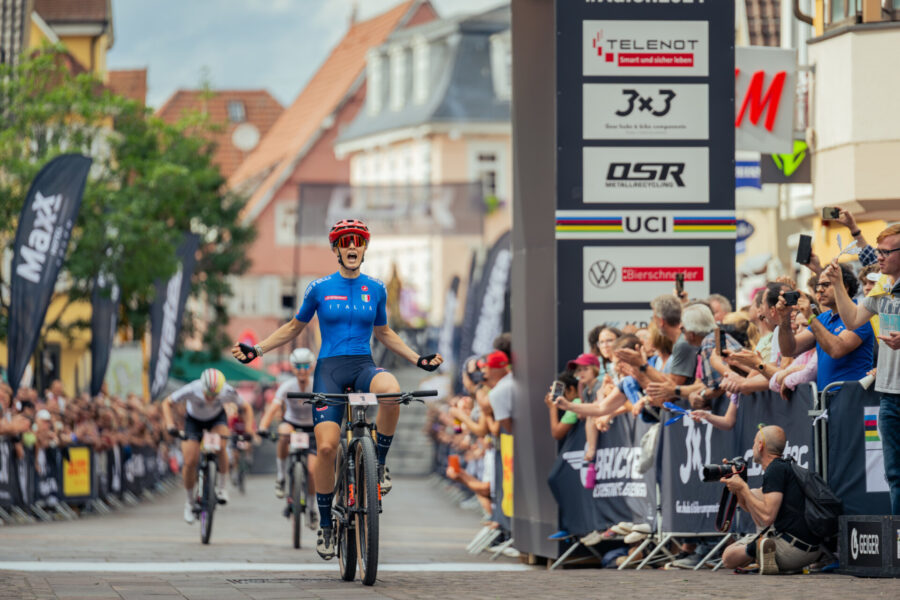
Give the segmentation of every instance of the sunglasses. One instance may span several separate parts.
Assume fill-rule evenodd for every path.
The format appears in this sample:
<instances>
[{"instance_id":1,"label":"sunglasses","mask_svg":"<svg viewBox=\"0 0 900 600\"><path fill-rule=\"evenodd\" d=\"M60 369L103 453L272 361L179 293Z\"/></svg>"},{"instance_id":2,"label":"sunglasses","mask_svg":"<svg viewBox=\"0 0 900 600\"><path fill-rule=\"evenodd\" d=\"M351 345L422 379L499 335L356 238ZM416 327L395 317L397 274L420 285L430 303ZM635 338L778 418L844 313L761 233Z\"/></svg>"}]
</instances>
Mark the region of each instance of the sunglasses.
<instances>
[{"instance_id":1,"label":"sunglasses","mask_svg":"<svg viewBox=\"0 0 900 600\"><path fill-rule=\"evenodd\" d=\"M301 370L307 370L311 368L311 363L293 363L293 367L296 369Z\"/></svg>"},{"instance_id":2,"label":"sunglasses","mask_svg":"<svg viewBox=\"0 0 900 600\"><path fill-rule=\"evenodd\" d=\"M896 248L890 249L875 248L875 251L878 256L882 256L886 257L895 252L900 251L900 247Z\"/></svg>"},{"instance_id":3,"label":"sunglasses","mask_svg":"<svg viewBox=\"0 0 900 600\"><path fill-rule=\"evenodd\" d=\"M342 248L346 248L350 247L351 243L358 248L364 247L368 244L363 236L356 234L348 234L343 236L342 236L335 241L335 246Z\"/></svg>"}]
</instances>

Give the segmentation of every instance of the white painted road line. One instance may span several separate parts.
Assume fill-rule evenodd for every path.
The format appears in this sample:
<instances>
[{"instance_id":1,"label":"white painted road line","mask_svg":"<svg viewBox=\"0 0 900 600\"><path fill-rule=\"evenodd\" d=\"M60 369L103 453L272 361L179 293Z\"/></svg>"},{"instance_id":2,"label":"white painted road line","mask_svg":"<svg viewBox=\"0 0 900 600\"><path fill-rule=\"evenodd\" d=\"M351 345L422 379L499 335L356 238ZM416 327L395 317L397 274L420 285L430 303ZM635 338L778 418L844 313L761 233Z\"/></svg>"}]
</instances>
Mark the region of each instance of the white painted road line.
<instances>
[{"instance_id":1,"label":"white painted road line","mask_svg":"<svg viewBox=\"0 0 900 600\"><path fill-rule=\"evenodd\" d=\"M66 561L0 561L0 571L44 572L137 573L239 572L338 572L337 564L258 563L230 562L88 562ZM476 563L389 563L378 565L379 572L519 572L532 570L533 568L520 564Z\"/></svg>"}]
</instances>

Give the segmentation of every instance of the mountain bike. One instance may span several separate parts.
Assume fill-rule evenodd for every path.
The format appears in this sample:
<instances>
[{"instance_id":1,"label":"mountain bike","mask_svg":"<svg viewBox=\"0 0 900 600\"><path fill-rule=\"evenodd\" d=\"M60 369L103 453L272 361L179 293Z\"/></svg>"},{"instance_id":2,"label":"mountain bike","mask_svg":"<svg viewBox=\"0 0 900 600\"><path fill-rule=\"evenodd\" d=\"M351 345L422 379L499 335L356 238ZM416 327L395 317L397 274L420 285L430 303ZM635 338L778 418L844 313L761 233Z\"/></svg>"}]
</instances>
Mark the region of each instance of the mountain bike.
<instances>
[{"instance_id":1,"label":"mountain bike","mask_svg":"<svg viewBox=\"0 0 900 600\"><path fill-rule=\"evenodd\" d=\"M231 451L235 453L235 459L231 469L232 483L242 495L245 494L245 479L250 470L250 461L248 457L248 450L252 447L250 443L242 439L236 437L231 440Z\"/></svg>"},{"instance_id":2,"label":"mountain bike","mask_svg":"<svg viewBox=\"0 0 900 600\"><path fill-rule=\"evenodd\" d=\"M295 431L289 434L269 434L269 438L274 442L281 436L289 437L289 451L287 467L287 487L285 516L289 516L292 521L292 533L293 547L297 549L301 548L301 537L303 516L307 515L308 523L313 524L313 512L315 505L314 495L310 494L308 483L311 476L308 466L308 459L310 444L309 432Z\"/></svg>"},{"instance_id":3,"label":"mountain bike","mask_svg":"<svg viewBox=\"0 0 900 600\"><path fill-rule=\"evenodd\" d=\"M420 398L438 395L436 390L417 391L386 394L356 393L336 394L312 393L287 393L288 397L304 399L306 403L316 405L347 405L346 418L341 427L341 440L337 453L335 472L335 494L332 508L339 566L342 580L353 581L358 566L362 583L369 586L374 584L377 574L379 543L379 515L381 511L381 492L377 472L377 463L374 438L375 426L368 418L366 409L385 403L408 405L412 401L424 402Z\"/></svg>"},{"instance_id":4,"label":"mountain bike","mask_svg":"<svg viewBox=\"0 0 900 600\"><path fill-rule=\"evenodd\" d=\"M200 521L201 544L209 544L211 536L214 513L218 504L218 500L215 492L215 486L218 475L218 453L224 441L236 436L224 436L208 431L204 431L200 444L200 454L198 467L197 494L194 504L194 513ZM237 435L238 440L251 439L247 436ZM183 431L178 433L182 440L186 438Z\"/></svg>"}]
</instances>

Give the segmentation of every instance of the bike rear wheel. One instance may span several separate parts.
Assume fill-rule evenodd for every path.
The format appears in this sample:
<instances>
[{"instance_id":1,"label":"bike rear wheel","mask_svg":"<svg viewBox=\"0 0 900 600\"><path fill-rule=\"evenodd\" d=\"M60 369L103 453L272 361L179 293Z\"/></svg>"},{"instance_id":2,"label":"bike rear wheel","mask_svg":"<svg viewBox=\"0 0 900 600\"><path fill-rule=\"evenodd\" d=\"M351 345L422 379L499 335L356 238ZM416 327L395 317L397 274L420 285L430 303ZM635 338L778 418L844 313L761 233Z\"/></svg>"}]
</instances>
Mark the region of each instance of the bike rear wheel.
<instances>
[{"instance_id":1,"label":"bike rear wheel","mask_svg":"<svg viewBox=\"0 0 900 600\"><path fill-rule=\"evenodd\" d=\"M217 474L217 467L215 461L209 459L204 466L201 475L201 501L200 522L201 542L208 545L211 537L214 511L217 505L217 498L215 492L215 485Z\"/></svg>"},{"instance_id":2,"label":"bike rear wheel","mask_svg":"<svg viewBox=\"0 0 900 600\"><path fill-rule=\"evenodd\" d=\"M339 511L333 511L333 522L336 535L337 553L341 576L344 581L351 581L355 578L357 566L357 552L353 522L348 513L347 500L348 496L347 489L347 475L345 471L348 453L346 440L342 438L337 454L335 471L339 479L338 486L336 487L335 504Z\"/></svg>"},{"instance_id":3,"label":"bike rear wheel","mask_svg":"<svg viewBox=\"0 0 900 600\"><path fill-rule=\"evenodd\" d=\"M363 584L370 586L374 584L377 575L379 544L379 497L376 454L373 440L368 436L363 436L356 445L356 454L355 459L358 512L355 513L357 552L361 579Z\"/></svg>"},{"instance_id":4,"label":"bike rear wheel","mask_svg":"<svg viewBox=\"0 0 900 600\"><path fill-rule=\"evenodd\" d=\"M291 509L293 541L293 547L298 550L301 546L301 534L303 515L303 501L305 497L306 485L305 471L300 461L295 461L292 466L291 487Z\"/></svg>"}]
</instances>

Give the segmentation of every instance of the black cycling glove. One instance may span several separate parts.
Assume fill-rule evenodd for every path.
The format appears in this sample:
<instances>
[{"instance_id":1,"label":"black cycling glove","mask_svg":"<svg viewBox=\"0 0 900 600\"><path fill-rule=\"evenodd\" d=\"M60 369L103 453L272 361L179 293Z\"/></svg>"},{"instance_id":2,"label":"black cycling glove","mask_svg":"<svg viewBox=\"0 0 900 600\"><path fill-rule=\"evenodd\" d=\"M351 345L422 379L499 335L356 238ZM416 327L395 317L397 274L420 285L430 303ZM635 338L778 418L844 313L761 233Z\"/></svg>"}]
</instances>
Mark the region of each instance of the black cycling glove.
<instances>
[{"instance_id":1,"label":"black cycling glove","mask_svg":"<svg viewBox=\"0 0 900 600\"><path fill-rule=\"evenodd\" d=\"M430 364L432 360L438 356L435 354L431 354L426 356L420 356L417 360L417 366L422 369L426 371L431 372L435 371L439 366Z\"/></svg>"},{"instance_id":2,"label":"black cycling glove","mask_svg":"<svg viewBox=\"0 0 900 600\"><path fill-rule=\"evenodd\" d=\"M256 349L252 346L244 343L239 343L238 345L241 352L245 355L245 359L237 359L242 363L246 364L257 358L258 356Z\"/></svg>"}]
</instances>

